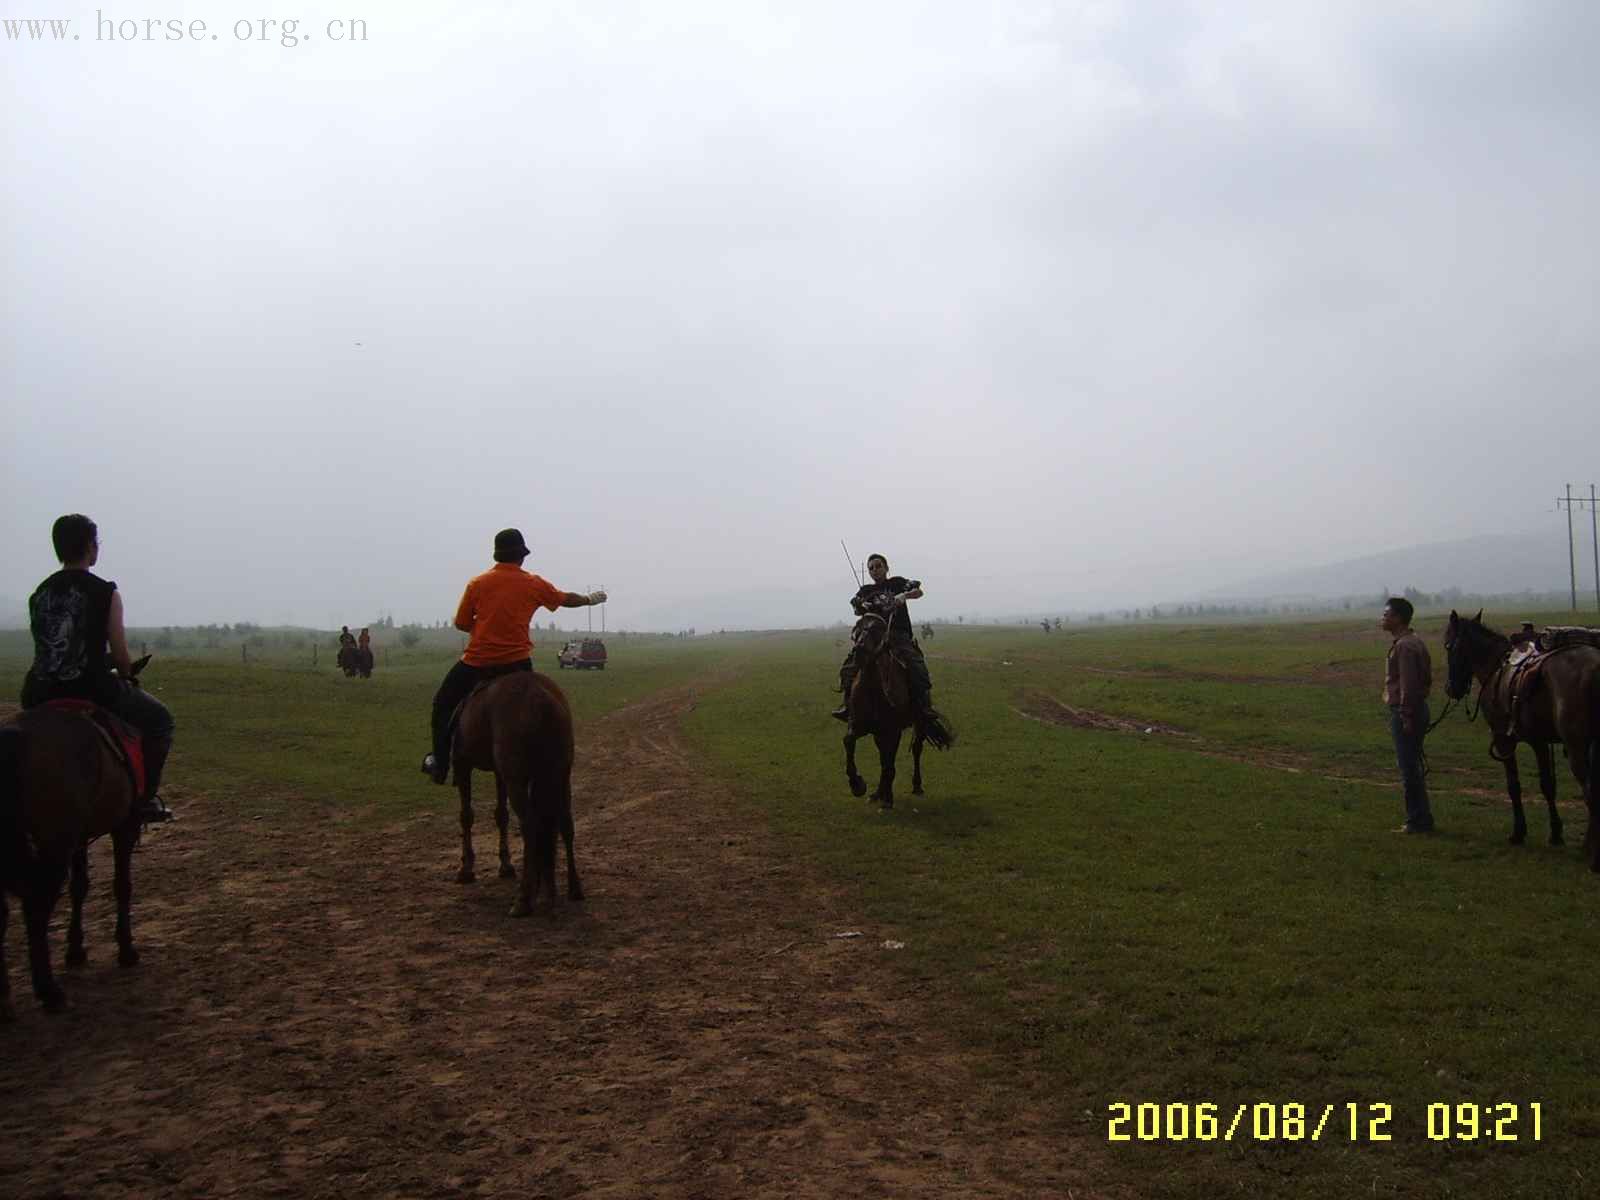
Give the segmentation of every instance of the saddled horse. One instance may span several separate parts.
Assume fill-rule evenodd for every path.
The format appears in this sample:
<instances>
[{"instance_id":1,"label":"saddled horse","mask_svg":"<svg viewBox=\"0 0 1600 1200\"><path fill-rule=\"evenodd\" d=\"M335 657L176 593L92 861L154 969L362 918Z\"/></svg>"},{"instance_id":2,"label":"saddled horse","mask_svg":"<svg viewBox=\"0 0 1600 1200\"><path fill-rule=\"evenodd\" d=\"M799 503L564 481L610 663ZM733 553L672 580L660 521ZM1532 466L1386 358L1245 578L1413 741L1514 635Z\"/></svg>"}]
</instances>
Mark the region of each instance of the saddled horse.
<instances>
[{"instance_id":1,"label":"saddled horse","mask_svg":"<svg viewBox=\"0 0 1600 1200\"><path fill-rule=\"evenodd\" d=\"M362 678L370 678L372 674L374 665L374 655L370 646L362 647L358 646L354 652L355 656L355 667Z\"/></svg>"},{"instance_id":2,"label":"saddled horse","mask_svg":"<svg viewBox=\"0 0 1600 1200\"><path fill-rule=\"evenodd\" d=\"M1512 844L1523 844L1527 830L1515 753L1517 742L1527 742L1534 751L1549 815L1551 844L1562 844L1562 824L1557 811L1553 746L1561 744L1589 811L1589 822L1584 844L1591 868L1600 873L1600 838L1596 831L1596 809L1600 791L1600 644L1575 637L1540 655L1537 647L1513 646L1512 640L1483 624L1481 609L1476 617L1464 618L1452 610L1444 633L1448 668L1447 695L1458 700L1467 696L1475 677L1480 687L1479 705L1491 732L1490 756L1503 764L1513 811Z\"/></svg>"},{"instance_id":3,"label":"saddled horse","mask_svg":"<svg viewBox=\"0 0 1600 1200\"><path fill-rule=\"evenodd\" d=\"M508 799L518 818L523 842L522 882L510 916L528 916L540 895L555 903L555 840L558 830L565 844L568 899L581 900L584 896L574 860L571 779L574 757L574 737L570 709L562 692L550 678L535 672L514 672L480 685L462 704L453 741L452 762L461 803L462 858L458 881L473 882L475 857L472 842L471 770L491 770L495 777L501 878L515 878L508 840Z\"/></svg>"},{"instance_id":4,"label":"saddled horse","mask_svg":"<svg viewBox=\"0 0 1600 1200\"><path fill-rule=\"evenodd\" d=\"M858 619L851 634L858 670L847 700L850 715L849 730L844 738L846 775L853 796L866 795L866 783L856 769L855 746L860 737L870 735L877 746L880 763L880 777L872 797L886 809L892 808L897 754L904 730L912 729L913 795L923 795L921 757L925 741L943 751L954 743L954 732L938 713L928 720L919 720L912 703L907 669L895 656L887 615L870 610Z\"/></svg>"},{"instance_id":5,"label":"saddled horse","mask_svg":"<svg viewBox=\"0 0 1600 1200\"><path fill-rule=\"evenodd\" d=\"M69 968L86 963L81 909L88 890L88 844L105 833L112 837L119 965L129 968L139 962L131 931L131 855L140 834L134 781L108 737L87 714L46 705L22 711L0 726L0 1022L16 1019L4 957L4 939L8 918L7 892L20 897L27 934L33 991L47 1012L63 1011L67 999L51 968L47 929L64 881L70 873L71 912L66 963Z\"/></svg>"}]
</instances>

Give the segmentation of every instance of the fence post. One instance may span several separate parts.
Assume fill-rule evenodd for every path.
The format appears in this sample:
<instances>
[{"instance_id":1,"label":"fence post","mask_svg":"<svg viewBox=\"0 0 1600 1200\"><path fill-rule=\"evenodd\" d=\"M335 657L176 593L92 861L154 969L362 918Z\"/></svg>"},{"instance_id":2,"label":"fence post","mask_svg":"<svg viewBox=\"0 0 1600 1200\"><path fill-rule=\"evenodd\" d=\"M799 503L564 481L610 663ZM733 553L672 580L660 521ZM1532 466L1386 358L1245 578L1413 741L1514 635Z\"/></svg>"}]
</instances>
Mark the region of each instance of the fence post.
<instances>
[{"instance_id":1,"label":"fence post","mask_svg":"<svg viewBox=\"0 0 1600 1200\"><path fill-rule=\"evenodd\" d=\"M247 652L247 643L241 643L241 661L247 663L248 659Z\"/></svg>"}]
</instances>

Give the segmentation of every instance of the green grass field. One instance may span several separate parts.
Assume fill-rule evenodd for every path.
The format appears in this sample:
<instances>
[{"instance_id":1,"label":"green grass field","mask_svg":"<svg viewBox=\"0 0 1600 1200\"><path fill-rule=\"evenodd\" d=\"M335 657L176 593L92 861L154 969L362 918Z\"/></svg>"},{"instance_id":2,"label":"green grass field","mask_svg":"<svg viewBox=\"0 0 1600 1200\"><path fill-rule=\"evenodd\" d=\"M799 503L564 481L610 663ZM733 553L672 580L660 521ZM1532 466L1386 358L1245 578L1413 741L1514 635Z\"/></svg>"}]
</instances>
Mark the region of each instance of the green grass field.
<instances>
[{"instance_id":1,"label":"green grass field","mask_svg":"<svg viewBox=\"0 0 1600 1200\"><path fill-rule=\"evenodd\" d=\"M1568 847L1549 847L1530 754L1523 752L1524 785L1535 794L1527 847L1507 846L1510 819L1484 727L1455 712L1429 740L1437 837L1394 837L1403 810L1380 703L1385 637L1368 620L1197 627L941 628L927 645L939 703L961 733L955 750L925 756L928 796L912 798L907 755L890 815L847 793L838 725L826 717L843 641L837 633L615 641L607 672L555 673L553 644L541 644L536 663L562 682L582 723L663 687L707 679L686 730L707 761L778 834L784 849L854 889L864 926L908 943L896 962L923 983L948 1031L986 1052L988 1101L998 1107L1043 1095L1104 1154L1114 1177L1141 1195L1378 1195L1576 1197L1595 1190L1586 1153L1600 1125L1594 1078L1600 1051L1586 1030L1597 1006L1600 886L1578 857L1586 822L1566 763L1557 760ZM383 822L438 802L416 779L429 698L452 654L447 635L383 658L372 681L345 680L287 639L241 663L238 646L158 658L148 677L181 720L172 781L186 793L230 791L269 807L308 803ZM1214 1102L1224 1131L1241 1105L1269 1104L1280 1133L1291 1103L1305 1105L1305 1136L1258 1143L1249 1134L1267 1110L1247 1111L1232 1139L1140 1140L1138 1105L1195 1105ZM1457 1104L1518 1104L1517 1140L1429 1140L1429 1105L1461 1132L1467 1116ZM1089 730L1036 720L1041 697L1189 735ZM21 638L0 642L9 699L26 660ZM1435 714L1443 701L1438 618L1418 623L1435 656ZM1107 1142L1112 1104L1131 1105L1127 1142ZM863 745L863 771L873 781L876 757Z\"/></svg>"}]
</instances>

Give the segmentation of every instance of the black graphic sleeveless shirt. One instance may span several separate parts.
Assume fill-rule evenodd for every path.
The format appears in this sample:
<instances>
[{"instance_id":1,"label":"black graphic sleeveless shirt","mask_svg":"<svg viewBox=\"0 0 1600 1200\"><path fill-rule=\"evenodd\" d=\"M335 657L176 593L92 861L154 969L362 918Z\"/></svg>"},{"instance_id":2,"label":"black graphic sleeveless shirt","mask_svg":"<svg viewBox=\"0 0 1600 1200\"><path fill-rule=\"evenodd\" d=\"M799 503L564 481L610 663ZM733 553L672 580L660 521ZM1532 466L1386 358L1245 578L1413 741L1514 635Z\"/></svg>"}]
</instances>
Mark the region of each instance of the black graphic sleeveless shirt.
<instances>
[{"instance_id":1,"label":"black graphic sleeveless shirt","mask_svg":"<svg viewBox=\"0 0 1600 1200\"><path fill-rule=\"evenodd\" d=\"M62 697L74 697L104 702L117 688L111 672L108 651L108 629L111 600L117 584L80 569L64 569L44 580L29 600L31 630L34 642L34 660L24 684L24 706Z\"/></svg>"}]
</instances>

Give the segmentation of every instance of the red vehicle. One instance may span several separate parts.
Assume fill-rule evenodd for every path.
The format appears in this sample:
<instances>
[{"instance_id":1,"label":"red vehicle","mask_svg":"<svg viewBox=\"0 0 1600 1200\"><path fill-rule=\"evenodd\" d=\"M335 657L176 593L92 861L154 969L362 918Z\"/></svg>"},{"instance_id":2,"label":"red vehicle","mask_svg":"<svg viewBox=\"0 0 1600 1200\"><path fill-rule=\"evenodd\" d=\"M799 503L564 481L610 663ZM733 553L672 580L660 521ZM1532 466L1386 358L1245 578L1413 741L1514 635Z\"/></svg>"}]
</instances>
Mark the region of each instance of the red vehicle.
<instances>
[{"instance_id":1,"label":"red vehicle","mask_svg":"<svg viewBox=\"0 0 1600 1200\"><path fill-rule=\"evenodd\" d=\"M589 669L604 669L607 658L607 652L603 641L598 638L587 637L568 641L557 654L558 668Z\"/></svg>"}]
</instances>

